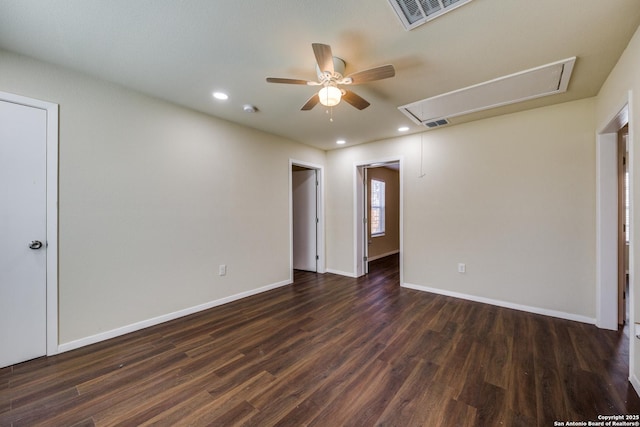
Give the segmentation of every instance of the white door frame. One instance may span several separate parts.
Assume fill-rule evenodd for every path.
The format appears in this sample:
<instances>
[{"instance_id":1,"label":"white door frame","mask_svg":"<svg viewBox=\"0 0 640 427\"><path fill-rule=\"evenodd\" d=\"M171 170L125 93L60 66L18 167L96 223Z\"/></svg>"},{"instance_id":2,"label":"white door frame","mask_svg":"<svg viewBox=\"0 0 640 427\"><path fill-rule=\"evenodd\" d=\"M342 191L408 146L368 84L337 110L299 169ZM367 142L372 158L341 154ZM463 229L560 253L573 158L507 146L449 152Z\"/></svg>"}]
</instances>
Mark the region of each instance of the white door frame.
<instances>
[{"instance_id":1,"label":"white door frame","mask_svg":"<svg viewBox=\"0 0 640 427\"><path fill-rule=\"evenodd\" d=\"M326 270L325 250L324 213L324 166L293 159L289 159L289 166L288 170L289 178L289 184L288 188L289 194L289 225L290 236L289 240L290 246L290 260L289 265L290 277L290 281L293 282L293 203L292 172L292 166L298 166L315 170L317 174L318 185L317 188L317 212L318 216L317 231L317 253L318 257L317 264L317 272L325 274Z\"/></svg>"},{"instance_id":2,"label":"white door frame","mask_svg":"<svg viewBox=\"0 0 640 427\"><path fill-rule=\"evenodd\" d=\"M58 104L25 97L0 91L0 100L45 110L47 114L46 135L46 218L46 242L47 246L46 257L46 332L47 340L46 347L47 355L58 354L58 214Z\"/></svg>"},{"instance_id":3,"label":"white door frame","mask_svg":"<svg viewBox=\"0 0 640 427\"><path fill-rule=\"evenodd\" d=\"M381 166L387 163L399 163L399 229L399 265L400 283L402 286L404 277L403 266L403 242L404 238L403 225L404 194L403 173L404 168L402 156L397 156L361 162L356 162L353 169L354 219L353 225L354 229L353 241L354 247L354 276L359 277L366 274L366 261L364 260L365 248L364 226L363 222L364 214L364 193L361 178L360 169L368 167Z\"/></svg>"},{"instance_id":4,"label":"white door frame","mask_svg":"<svg viewBox=\"0 0 640 427\"><path fill-rule=\"evenodd\" d=\"M621 107L613 113L612 117L597 134L596 139L596 286L596 326L606 329L618 330L618 262L617 258L618 220L617 203L618 185L617 156L618 132L625 124L629 125L629 156L627 160L629 167L629 191L633 196L634 176L634 128L632 102L632 91L628 91L626 99ZM629 305L629 335L634 338L635 314L634 291L635 285L634 262L634 196L630 197L631 227L629 246L629 294L627 298ZM634 376L635 368L635 351L634 340L629 341L629 377L636 391L640 390L640 384Z\"/></svg>"},{"instance_id":5,"label":"white door frame","mask_svg":"<svg viewBox=\"0 0 640 427\"><path fill-rule=\"evenodd\" d=\"M597 245L596 262L596 290L596 325L601 328L613 330L618 330L618 287L617 280L618 268L618 226L617 197L618 187L617 154L618 132L628 121L629 125L629 137L632 142L632 126L630 110L631 93L624 105L617 111L613 117L597 134L596 143L596 238ZM633 284L633 230L630 235L629 252L629 280ZM633 144L629 144L629 180L630 190L633 185ZM633 324L633 310L630 305L630 324ZM630 286L629 303L633 303L631 292L634 287Z\"/></svg>"}]
</instances>

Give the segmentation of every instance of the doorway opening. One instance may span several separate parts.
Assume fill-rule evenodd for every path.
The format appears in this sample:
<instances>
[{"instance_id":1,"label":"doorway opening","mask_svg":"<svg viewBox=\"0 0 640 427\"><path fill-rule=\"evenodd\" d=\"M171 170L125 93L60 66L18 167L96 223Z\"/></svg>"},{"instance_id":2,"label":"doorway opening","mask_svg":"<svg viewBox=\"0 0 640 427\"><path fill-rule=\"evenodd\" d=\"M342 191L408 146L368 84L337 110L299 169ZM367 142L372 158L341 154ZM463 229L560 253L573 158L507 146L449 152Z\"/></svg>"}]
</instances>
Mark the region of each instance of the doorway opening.
<instances>
[{"instance_id":1,"label":"doorway opening","mask_svg":"<svg viewBox=\"0 0 640 427\"><path fill-rule=\"evenodd\" d=\"M356 278L369 273L370 269L379 265L384 267L387 261L399 264L401 284L402 282L402 160L395 158L355 165L355 225L354 223L356 256L355 263Z\"/></svg>"},{"instance_id":2,"label":"doorway opening","mask_svg":"<svg viewBox=\"0 0 640 427\"><path fill-rule=\"evenodd\" d=\"M629 166L628 160L629 154L628 124L625 124L623 128L618 131L617 135L618 139L617 150L618 165L617 169L618 175L618 199L617 203L618 219L618 291L617 295L618 301L618 323L619 327L623 327L628 324L628 305L627 296L629 293L629 253L630 219Z\"/></svg>"},{"instance_id":3,"label":"doorway opening","mask_svg":"<svg viewBox=\"0 0 640 427\"><path fill-rule=\"evenodd\" d=\"M325 273L324 247L323 192L322 193L323 171L322 167L303 162L290 160L289 174L290 178L290 221L291 227L290 262L292 274L291 279L293 279L293 270L309 271L321 273Z\"/></svg>"},{"instance_id":4,"label":"doorway opening","mask_svg":"<svg viewBox=\"0 0 640 427\"><path fill-rule=\"evenodd\" d=\"M632 195L634 191L634 126L631 101L633 97L632 91L628 91L626 102L597 135L596 144L597 205L596 216L597 243L596 262L597 273L596 282L596 325L601 328L613 330L620 330L620 322L626 322L627 326L623 327L623 339L629 343L629 379L636 391L640 391L640 382L636 375L635 346L631 337L636 335L635 292L634 236L629 227L633 222L634 212L633 197L627 198L625 192Z\"/></svg>"},{"instance_id":5,"label":"doorway opening","mask_svg":"<svg viewBox=\"0 0 640 427\"><path fill-rule=\"evenodd\" d=\"M629 324L634 323L633 302L633 233L628 233L628 244L624 231L626 222L633 218L633 207L630 202L626 208L625 192L632 194L633 172L633 145L629 144L628 155L625 139L629 140L634 126L629 120L629 104L627 103L618 111L610 121L597 135L597 162L596 166L597 182L597 209L596 213L597 223L597 245L596 262L597 266L596 325L603 329L618 330L620 324L625 318L624 310L627 305L624 298L628 271L628 280L630 284L626 300L629 304L628 314ZM629 259L628 269L625 265L625 259ZM627 184L623 182L628 175Z\"/></svg>"}]
</instances>

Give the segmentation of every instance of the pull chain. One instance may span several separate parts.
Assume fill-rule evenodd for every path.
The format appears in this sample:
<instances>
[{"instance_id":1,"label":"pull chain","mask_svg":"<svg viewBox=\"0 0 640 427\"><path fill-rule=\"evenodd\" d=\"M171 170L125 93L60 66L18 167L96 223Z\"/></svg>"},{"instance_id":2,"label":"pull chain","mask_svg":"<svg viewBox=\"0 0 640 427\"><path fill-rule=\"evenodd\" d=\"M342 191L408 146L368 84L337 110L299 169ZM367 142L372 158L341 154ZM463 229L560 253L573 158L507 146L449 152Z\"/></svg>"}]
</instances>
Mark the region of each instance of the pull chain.
<instances>
[{"instance_id":1,"label":"pull chain","mask_svg":"<svg viewBox=\"0 0 640 427\"><path fill-rule=\"evenodd\" d=\"M329 107L326 111L327 112L325 113L330 115L329 121L332 122L333 122L333 107Z\"/></svg>"}]
</instances>

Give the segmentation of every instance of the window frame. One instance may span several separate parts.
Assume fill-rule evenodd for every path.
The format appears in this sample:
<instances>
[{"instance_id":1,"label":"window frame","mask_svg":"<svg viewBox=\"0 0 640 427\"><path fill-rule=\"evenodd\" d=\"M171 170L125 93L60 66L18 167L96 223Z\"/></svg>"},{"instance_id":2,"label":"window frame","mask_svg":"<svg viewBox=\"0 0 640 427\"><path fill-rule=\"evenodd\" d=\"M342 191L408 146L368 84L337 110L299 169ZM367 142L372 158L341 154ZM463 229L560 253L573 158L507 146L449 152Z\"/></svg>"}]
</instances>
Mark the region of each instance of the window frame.
<instances>
[{"instance_id":1,"label":"window frame","mask_svg":"<svg viewBox=\"0 0 640 427\"><path fill-rule=\"evenodd\" d=\"M369 222L370 228L369 226L370 235L372 238L384 236L386 231L386 184L384 180L376 178L371 178L369 188L370 186L369 194L370 198L369 215L370 220ZM374 210L378 212L379 224L377 231L374 231ZM375 190L378 197L374 197L374 187L379 187ZM379 184L374 186L374 182Z\"/></svg>"}]
</instances>

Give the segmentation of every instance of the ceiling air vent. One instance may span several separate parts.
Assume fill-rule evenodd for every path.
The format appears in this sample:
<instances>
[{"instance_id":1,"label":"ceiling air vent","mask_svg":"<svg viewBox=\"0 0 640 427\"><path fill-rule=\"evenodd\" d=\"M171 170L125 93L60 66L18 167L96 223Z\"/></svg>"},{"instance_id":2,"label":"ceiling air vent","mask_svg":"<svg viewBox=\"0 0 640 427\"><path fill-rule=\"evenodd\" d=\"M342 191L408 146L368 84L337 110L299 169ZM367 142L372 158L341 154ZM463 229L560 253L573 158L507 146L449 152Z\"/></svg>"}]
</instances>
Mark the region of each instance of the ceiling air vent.
<instances>
[{"instance_id":1,"label":"ceiling air vent","mask_svg":"<svg viewBox=\"0 0 640 427\"><path fill-rule=\"evenodd\" d=\"M429 122L426 122L425 125L426 126L430 128L433 128L446 125L449 124L448 120L446 119L442 119L438 120Z\"/></svg>"},{"instance_id":2,"label":"ceiling air vent","mask_svg":"<svg viewBox=\"0 0 640 427\"><path fill-rule=\"evenodd\" d=\"M389 0L389 2L397 14L405 29L410 30L426 22L467 3L472 0Z\"/></svg>"},{"instance_id":3,"label":"ceiling air vent","mask_svg":"<svg viewBox=\"0 0 640 427\"><path fill-rule=\"evenodd\" d=\"M398 107L401 111L417 124L422 124L431 128L441 120L449 119L463 115L546 96L566 92L576 59L576 56L567 59L520 72L454 91L442 94Z\"/></svg>"}]
</instances>

